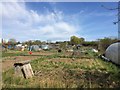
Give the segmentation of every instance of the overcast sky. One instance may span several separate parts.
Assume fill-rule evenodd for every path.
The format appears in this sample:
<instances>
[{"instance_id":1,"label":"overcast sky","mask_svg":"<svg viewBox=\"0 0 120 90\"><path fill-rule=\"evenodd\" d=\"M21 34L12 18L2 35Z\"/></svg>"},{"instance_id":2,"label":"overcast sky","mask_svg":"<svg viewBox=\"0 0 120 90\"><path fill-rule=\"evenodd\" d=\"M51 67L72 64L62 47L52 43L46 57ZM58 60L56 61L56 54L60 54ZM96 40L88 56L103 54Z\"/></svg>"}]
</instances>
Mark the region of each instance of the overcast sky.
<instances>
[{"instance_id":1,"label":"overcast sky","mask_svg":"<svg viewBox=\"0 0 120 90\"><path fill-rule=\"evenodd\" d=\"M58 3L52 2L54 3L42 2L4 2L4 3L0 3L1 4L2 4L2 13L0 13L0 16L2 16L2 37L6 39L13 38L14 38L19 41L32 40L42 40L40 41L47 40L56 41L69 40L71 36L76 35L76 36L85 38L85 40L94 40L105 37L114 36L118 37L118 26L113 24L114 21L117 21L117 10L113 11L107 10L106 9L101 7L101 5L105 5L107 7L113 8L117 7L117 3L113 2L109 3L93 2L84 3L86 2L74 2L76 3L70 2L62 2L56 2Z\"/></svg>"}]
</instances>

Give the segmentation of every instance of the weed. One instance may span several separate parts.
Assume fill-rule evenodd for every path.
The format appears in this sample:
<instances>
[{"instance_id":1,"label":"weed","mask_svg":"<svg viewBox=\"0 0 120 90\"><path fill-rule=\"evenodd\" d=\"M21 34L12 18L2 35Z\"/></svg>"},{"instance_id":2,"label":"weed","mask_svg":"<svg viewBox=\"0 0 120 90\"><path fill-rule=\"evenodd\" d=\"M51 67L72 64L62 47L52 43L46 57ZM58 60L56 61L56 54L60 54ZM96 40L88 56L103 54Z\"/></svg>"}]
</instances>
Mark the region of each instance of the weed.
<instances>
[{"instance_id":1,"label":"weed","mask_svg":"<svg viewBox=\"0 0 120 90\"><path fill-rule=\"evenodd\" d=\"M3 72L3 87L22 87L31 88L29 87L36 88L96 88L115 87L119 87L120 83L120 78L119 73L120 75L120 69L111 63L109 62L105 62L95 57L95 61L93 58L87 59L85 58L87 57L81 58L75 58L74 62L69 56L67 56L60 54L52 54L54 55L44 56L43 56L35 60L31 61L31 65L33 69L33 70L36 74L33 78L29 79L26 79L19 77L14 76L14 70L12 69L7 70L9 71ZM92 52L91 54L89 53L91 56L93 56Z\"/></svg>"}]
</instances>

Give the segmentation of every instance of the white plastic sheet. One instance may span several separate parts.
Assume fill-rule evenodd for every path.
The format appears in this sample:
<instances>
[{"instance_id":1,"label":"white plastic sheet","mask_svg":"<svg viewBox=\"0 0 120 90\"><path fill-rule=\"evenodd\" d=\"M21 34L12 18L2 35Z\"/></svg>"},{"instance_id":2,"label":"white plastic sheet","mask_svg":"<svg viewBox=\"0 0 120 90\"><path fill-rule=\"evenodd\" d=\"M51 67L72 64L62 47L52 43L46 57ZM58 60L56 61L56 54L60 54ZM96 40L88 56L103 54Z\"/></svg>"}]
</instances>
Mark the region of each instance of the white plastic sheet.
<instances>
[{"instance_id":1,"label":"white plastic sheet","mask_svg":"<svg viewBox=\"0 0 120 90\"><path fill-rule=\"evenodd\" d=\"M39 49L40 49L38 45L32 45L32 50L35 51L39 51Z\"/></svg>"},{"instance_id":2,"label":"white plastic sheet","mask_svg":"<svg viewBox=\"0 0 120 90\"><path fill-rule=\"evenodd\" d=\"M120 65L120 54L119 56L120 52L120 42L112 44L106 49L105 53L105 57L109 59L113 62L119 65Z\"/></svg>"}]
</instances>

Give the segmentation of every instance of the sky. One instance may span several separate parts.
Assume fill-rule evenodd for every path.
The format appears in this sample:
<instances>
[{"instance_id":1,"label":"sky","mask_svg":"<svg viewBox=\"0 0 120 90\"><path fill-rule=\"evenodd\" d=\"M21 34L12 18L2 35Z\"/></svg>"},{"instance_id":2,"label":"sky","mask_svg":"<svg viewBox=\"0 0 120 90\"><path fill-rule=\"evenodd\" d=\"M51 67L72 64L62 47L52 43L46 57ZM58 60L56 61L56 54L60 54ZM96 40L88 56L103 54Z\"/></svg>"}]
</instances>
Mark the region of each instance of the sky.
<instances>
[{"instance_id":1,"label":"sky","mask_svg":"<svg viewBox=\"0 0 120 90\"><path fill-rule=\"evenodd\" d=\"M2 16L2 38L7 39L14 38L18 41L35 40L48 41L46 40L55 41L66 41L70 40L70 37L74 35L76 36L85 38L86 41L90 41L95 40L106 37L117 37L118 35L118 26L113 24L113 22L117 21L117 10L108 10L100 6L103 5L110 8L116 8L117 6L117 2L2 2L0 4L2 7L2 13L0 13L0 16Z\"/></svg>"}]
</instances>

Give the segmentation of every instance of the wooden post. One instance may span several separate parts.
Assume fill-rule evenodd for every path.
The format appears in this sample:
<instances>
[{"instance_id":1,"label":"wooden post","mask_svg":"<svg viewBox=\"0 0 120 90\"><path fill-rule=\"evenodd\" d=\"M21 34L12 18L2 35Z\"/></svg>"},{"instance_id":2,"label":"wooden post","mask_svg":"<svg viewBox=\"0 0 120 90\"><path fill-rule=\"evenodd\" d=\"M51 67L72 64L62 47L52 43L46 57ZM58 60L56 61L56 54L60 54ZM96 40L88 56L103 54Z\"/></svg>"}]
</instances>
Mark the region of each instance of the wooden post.
<instances>
[{"instance_id":1,"label":"wooden post","mask_svg":"<svg viewBox=\"0 0 120 90\"><path fill-rule=\"evenodd\" d=\"M21 72L22 67L17 65L16 67L15 65L15 75L18 77L23 77L22 70Z\"/></svg>"},{"instance_id":2,"label":"wooden post","mask_svg":"<svg viewBox=\"0 0 120 90\"><path fill-rule=\"evenodd\" d=\"M23 65L23 69L24 77L26 78L30 78L34 75L31 67L30 63Z\"/></svg>"},{"instance_id":3,"label":"wooden post","mask_svg":"<svg viewBox=\"0 0 120 90\"><path fill-rule=\"evenodd\" d=\"M21 76L25 78L33 78L31 77L35 75L34 74L31 66L29 61L26 61L24 62L15 63L14 65L15 69L15 75L20 76L21 78Z\"/></svg>"}]
</instances>

